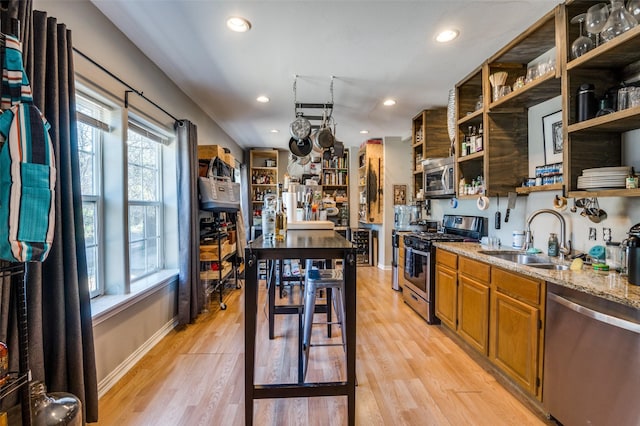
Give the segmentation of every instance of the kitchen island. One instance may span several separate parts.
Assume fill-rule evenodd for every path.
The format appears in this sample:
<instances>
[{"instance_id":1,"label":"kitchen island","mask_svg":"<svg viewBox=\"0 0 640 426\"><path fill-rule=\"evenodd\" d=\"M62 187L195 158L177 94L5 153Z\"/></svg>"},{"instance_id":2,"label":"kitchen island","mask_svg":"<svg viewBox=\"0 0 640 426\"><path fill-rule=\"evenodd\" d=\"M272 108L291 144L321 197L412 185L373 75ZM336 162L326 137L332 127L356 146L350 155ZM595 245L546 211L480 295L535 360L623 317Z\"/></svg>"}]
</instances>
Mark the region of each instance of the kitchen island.
<instances>
[{"instance_id":1,"label":"kitchen island","mask_svg":"<svg viewBox=\"0 0 640 426\"><path fill-rule=\"evenodd\" d=\"M342 395L348 397L348 425L355 425L355 398L356 314L356 250L352 243L333 230L288 230L285 241L265 241L262 235L249 243L245 250L245 391L245 424L249 425L253 424L253 403L255 399L336 396ZM346 358L346 381L334 382L310 383L303 382L299 373L297 383L281 383L255 384L255 362L258 289L258 264L260 260L279 261L292 258L311 259L341 259L343 263L343 274L345 281L345 308ZM303 367L299 361L299 370Z\"/></svg>"}]
</instances>

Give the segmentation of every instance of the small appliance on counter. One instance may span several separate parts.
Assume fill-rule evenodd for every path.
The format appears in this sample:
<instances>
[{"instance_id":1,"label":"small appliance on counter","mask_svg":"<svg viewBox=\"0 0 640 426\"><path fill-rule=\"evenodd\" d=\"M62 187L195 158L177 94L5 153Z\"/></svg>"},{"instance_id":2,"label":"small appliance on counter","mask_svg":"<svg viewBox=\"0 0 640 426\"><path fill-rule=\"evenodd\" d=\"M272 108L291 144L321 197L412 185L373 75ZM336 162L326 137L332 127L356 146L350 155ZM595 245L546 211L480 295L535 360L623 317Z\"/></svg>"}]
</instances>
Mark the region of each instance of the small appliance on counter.
<instances>
[{"instance_id":1,"label":"small appliance on counter","mask_svg":"<svg viewBox=\"0 0 640 426\"><path fill-rule=\"evenodd\" d=\"M640 285L640 223L633 226L629 231L629 237L624 241L627 248L627 258L628 283L634 285Z\"/></svg>"},{"instance_id":2,"label":"small appliance on counter","mask_svg":"<svg viewBox=\"0 0 640 426\"><path fill-rule=\"evenodd\" d=\"M435 315L435 247L433 243L439 241L453 242L458 241L478 241L488 233L488 218L484 217L452 215L444 215L443 222L444 232L418 232L404 235L405 257L403 268L404 272L405 284L403 295L405 302L430 324L439 324L440 320Z\"/></svg>"}]
</instances>

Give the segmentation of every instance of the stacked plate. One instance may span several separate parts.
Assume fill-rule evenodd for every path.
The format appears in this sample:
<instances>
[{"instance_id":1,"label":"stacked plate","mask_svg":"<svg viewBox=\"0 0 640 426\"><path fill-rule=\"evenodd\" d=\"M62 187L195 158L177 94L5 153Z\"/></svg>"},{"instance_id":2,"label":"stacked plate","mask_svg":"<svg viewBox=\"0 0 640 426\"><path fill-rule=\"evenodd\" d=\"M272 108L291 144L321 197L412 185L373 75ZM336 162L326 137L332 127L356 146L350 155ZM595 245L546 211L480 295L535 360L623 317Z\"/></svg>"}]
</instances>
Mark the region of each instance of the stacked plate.
<instances>
[{"instance_id":1,"label":"stacked plate","mask_svg":"<svg viewBox=\"0 0 640 426\"><path fill-rule=\"evenodd\" d=\"M616 188L625 188L625 181L630 172L630 167L626 166L621 166L619 167L605 167L588 169L584 169L581 176L578 177L577 184L578 189L592 190Z\"/></svg>"}]
</instances>

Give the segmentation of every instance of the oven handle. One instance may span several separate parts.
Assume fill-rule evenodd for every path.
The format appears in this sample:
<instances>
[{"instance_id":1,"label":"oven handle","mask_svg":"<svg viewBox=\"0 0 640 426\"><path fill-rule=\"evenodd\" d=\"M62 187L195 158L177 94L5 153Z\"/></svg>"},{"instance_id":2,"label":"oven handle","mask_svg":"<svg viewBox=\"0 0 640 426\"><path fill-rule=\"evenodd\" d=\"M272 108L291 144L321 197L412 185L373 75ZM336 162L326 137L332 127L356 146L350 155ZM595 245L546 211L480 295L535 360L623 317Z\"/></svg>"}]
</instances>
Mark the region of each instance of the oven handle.
<instances>
[{"instance_id":1,"label":"oven handle","mask_svg":"<svg viewBox=\"0 0 640 426\"><path fill-rule=\"evenodd\" d=\"M416 250L412 248L411 251L416 254L419 255L427 257L430 256L430 253L417 250Z\"/></svg>"}]
</instances>

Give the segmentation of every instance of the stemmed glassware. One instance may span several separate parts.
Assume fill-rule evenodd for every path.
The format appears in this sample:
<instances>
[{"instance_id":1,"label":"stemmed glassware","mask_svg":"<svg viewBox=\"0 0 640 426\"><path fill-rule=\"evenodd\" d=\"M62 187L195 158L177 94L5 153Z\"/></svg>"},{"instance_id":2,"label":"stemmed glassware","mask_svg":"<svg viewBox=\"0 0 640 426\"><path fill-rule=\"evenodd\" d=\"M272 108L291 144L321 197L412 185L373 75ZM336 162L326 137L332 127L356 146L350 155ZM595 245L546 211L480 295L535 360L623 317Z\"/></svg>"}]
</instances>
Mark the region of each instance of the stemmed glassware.
<instances>
[{"instance_id":1,"label":"stemmed glassware","mask_svg":"<svg viewBox=\"0 0 640 426\"><path fill-rule=\"evenodd\" d=\"M609 16L601 33L602 38L605 42L611 40L617 36L631 29L639 23L624 6L624 0L611 0L611 10Z\"/></svg>"},{"instance_id":2,"label":"stemmed glassware","mask_svg":"<svg viewBox=\"0 0 640 426\"><path fill-rule=\"evenodd\" d=\"M629 0L629 1L626 6L626 7L628 11L636 20L640 22L640 0Z\"/></svg>"},{"instance_id":3,"label":"stemmed glassware","mask_svg":"<svg viewBox=\"0 0 640 426\"><path fill-rule=\"evenodd\" d=\"M584 35L582 26L587 14L583 13L578 15L571 19L571 24L579 23L580 27L580 36L572 43L571 50L572 56L574 59L579 57L586 53L593 48L593 41L588 37Z\"/></svg>"},{"instance_id":4,"label":"stemmed glassware","mask_svg":"<svg viewBox=\"0 0 640 426\"><path fill-rule=\"evenodd\" d=\"M587 11L585 23L586 25L587 32L591 34L595 34L596 42L596 47L600 45L600 33L604 28L606 23L609 16L609 9L607 4L603 3L599 3L590 7Z\"/></svg>"}]
</instances>

